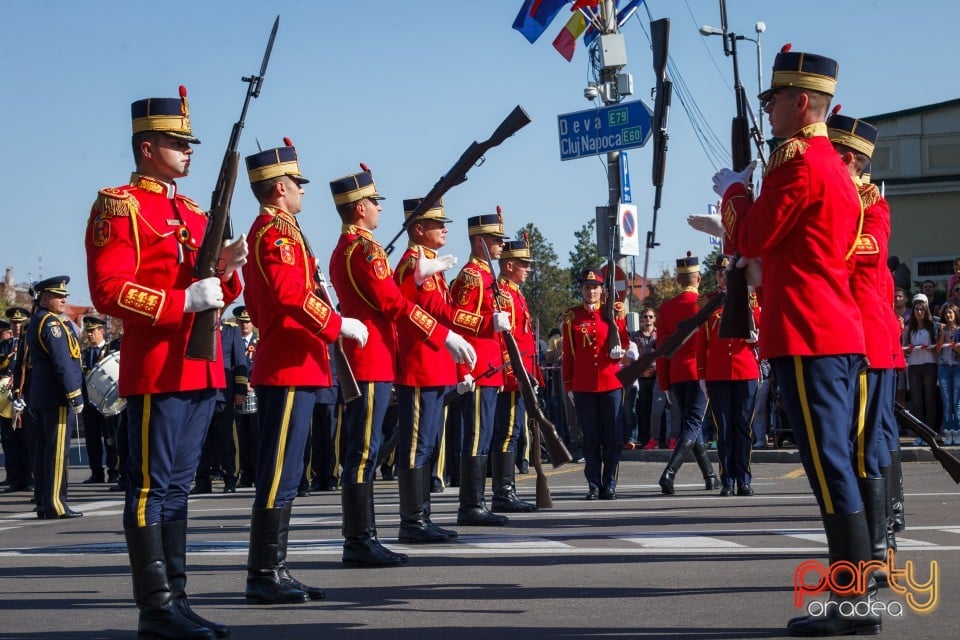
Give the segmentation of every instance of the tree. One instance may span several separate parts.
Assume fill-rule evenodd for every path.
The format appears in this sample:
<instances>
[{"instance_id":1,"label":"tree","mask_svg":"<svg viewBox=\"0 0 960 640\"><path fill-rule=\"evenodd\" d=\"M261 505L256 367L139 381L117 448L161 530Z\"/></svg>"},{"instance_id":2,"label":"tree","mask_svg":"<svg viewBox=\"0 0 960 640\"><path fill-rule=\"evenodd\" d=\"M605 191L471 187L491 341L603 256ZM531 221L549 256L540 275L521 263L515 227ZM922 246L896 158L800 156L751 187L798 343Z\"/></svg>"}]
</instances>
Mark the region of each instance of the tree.
<instances>
[{"instance_id":1,"label":"tree","mask_svg":"<svg viewBox=\"0 0 960 640\"><path fill-rule=\"evenodd\" d=\"M604 261L603 257L599 255L595 238L595 230L596 222L594 218L585 223L575 234L577 241L576 245L569 255L569 274L568 287L573 300L581 300L579 280L580 273L585 269L598 269Z\"/></svg>"},{"instance_id":2,"label":"tree","mask_svg":"<svg viewBox=\"0 0 960 640\"><path fill-rule=\"evenodd\" d=\"M558 257L553 246L531 222L520 230L520 236L526 236L531 251L531 255L535 262L522 289L534 321L538 322L545 337L553 327L557 326L558 318L563 311L574 303L567 286L568 273L559 266Z\"/></svg>"}]
</instances>

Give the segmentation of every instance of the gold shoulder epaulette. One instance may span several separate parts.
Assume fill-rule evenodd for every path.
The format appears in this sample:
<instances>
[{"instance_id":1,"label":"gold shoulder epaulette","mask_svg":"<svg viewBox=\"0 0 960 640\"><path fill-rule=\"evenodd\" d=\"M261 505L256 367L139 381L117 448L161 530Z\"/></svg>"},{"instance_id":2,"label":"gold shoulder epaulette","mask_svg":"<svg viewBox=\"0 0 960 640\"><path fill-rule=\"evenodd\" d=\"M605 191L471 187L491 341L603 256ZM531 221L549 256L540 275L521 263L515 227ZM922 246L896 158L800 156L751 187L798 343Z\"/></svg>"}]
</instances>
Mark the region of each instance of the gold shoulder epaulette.
<instances>
[{"instance_id":1,"label":"gold shoulder epaulette","mask_svg":"<svg viewBox=\"0 0 960 640\"><path fill-rule=\"evenodd\" d=\"M860 187L859 192L860 198L864 208L868 208L881 200L880 192L876 185L868 183Z\"/></svg>"},{"instance_id":2,"label":"gold shoulder epaulette","mask_svg":"<svg viewBox=\"0 0 960 640\"><path fill-rule=\"evenodd\" d=\"M562 316L562 321L565 323L569 323L572 319L574 315L574 311L575 307L570 307L563 311Z\"/></svg>"},{"instance_id":3,"label":"gold shoulder epaulette","mask_svg":"<svg viewBox=\"0 0 960 640\"><path fill-rule=\"evenodd\" d=\"M768 176L779 167L796 156L804 154L810 145L806 140L794 137L781 144L771 155L764 172L764 177Z\"/></svg>"},{"instance_id":4,"label":"gold shoulder epaulette","mask_svg":"<svg viewBox=\"0 0 960 640\"><path fill-rule=\"evenodd\" d=\"M181 201L187 208L189 210L200 215L206 216L207 214L202 209L195 201L190 198L186 196L181 194L177 194L177 199Z\"/></svg>"},{"instance_id":5,"label":"gold shoulder epaulette","mask_svg":"<svg viewBox=\"0 0 960 640\"><path fill-rule=\"evenodd\" d=\"M96 202L93 207L95 214L108 218L113 217L124 217L135 215L139 212L139 204L136 198L131 195L128 191L118 188L107 188L99 190Z\"/></svg>"},{"instance_id":6,"label":"gold shoulder epaulette","mask_svg":"<svg viewBox=\"0 0 960 640\"><path fill-rule=\"evenodd\" d=\"M303 244L302 235L299 229L295 225L291 224L286 220L279 216L274 216L271 220L269 224L282 235L287 236L294 240L299 244Z\"/></svg>"},{"instance_id":7,"label":"gold shoulder epaulette","mask_svg":"<svg viewBox=\"0 0 960 640\"><path fill-rule=\"evenodd\" d=\"M482 286L483 282L482 277L479 272L467 265L460 273L457 278L463 287L468 288L478 288Z\"/></svg>"}]
</instances>

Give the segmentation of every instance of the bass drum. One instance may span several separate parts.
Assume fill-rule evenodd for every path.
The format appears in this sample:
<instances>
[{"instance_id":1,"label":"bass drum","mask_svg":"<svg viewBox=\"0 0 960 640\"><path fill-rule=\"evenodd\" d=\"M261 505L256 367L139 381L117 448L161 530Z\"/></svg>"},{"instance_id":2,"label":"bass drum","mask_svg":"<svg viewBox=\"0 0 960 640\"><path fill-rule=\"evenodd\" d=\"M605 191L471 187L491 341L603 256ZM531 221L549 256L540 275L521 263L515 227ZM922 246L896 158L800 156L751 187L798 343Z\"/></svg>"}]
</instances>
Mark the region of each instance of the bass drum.
<instances>
[{"instance_id":1,"label":"bass drum","mask_svg":"<svg viewBox=\"0 0 960 640\"><path fill-rule=\"evenodd\" d=\"M118 414L126 408L126 400L119 396L119 352L115 351L103 357L86 375L86 381L89 401L103 416L112 416Z\"/></svg>"},{"instance_id":2,"label":"bass drum","mask_svg":"<svg viewBox=\"0 0 960 640\"><path fill-rule=\"evenodd\" d=\"M0 416L9 419L13 419L13 409L11 396L12 394L12 380L11 376L0 377Z\"/></svg>"}]
</instances>

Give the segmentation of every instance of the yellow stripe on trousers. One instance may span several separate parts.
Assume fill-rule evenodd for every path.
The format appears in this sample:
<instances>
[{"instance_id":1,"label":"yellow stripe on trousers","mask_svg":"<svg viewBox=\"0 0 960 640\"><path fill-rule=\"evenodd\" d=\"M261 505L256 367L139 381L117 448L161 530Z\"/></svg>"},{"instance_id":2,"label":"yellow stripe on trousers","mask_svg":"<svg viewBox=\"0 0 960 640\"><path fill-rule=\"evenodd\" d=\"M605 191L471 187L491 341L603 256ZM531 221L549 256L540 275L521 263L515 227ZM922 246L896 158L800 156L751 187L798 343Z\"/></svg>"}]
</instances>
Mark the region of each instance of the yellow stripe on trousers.
<instances>
[{"instance_id":1,"label":"yellow stripe on trousers","mask_svg":"<svg viewBox=\"0 0 960 640\"><path fill-rule=\"evenodd\" d=\"M65 513L65 509L60 499L60 493L65 481L64 472L66 465L64 458L66 454L67 407L59 407L58 414L58 420L55 438L54 468L53 471L53 484L51 492L51 497L55 514L59 516Z\"/></svg>"},{"instance_id":2,"label":"yellow stripe on trousers","mask_svg":"<svg viewBox=\"0 0 960 640\"><path fill-rule=\"evenodd\" d=\"M857 421L856 430L856 464L858 477L863 478L867 477L865 454L865 450L866 444L865 439L866 413L868 398L868 390L867 375L866 371L862 371L858 374L857 387L858 394L857 403L858 410L856 416Z\"/></svg>"},{"instance_id":3,"label":"yellow stripe on trousers","mask_svg":"<svg viewBox=\"0 0 960 640\"><path fill-rule=\"evenodd\" d=\"M267 498L265 507L269 509L274 508L276 496L283 471L286 444L289 431L289 424L293 406L294 390L292 387L288 387L285 395L283 409L283 415L279 434L278 438L272 477L270 488Z\"/></svg>"},{"instance_id":4,"label":"yellow stripe on trousers","mask_svg":"<svg viewBox=\"0 0 960 640\"><path fill-rule=\"evenodd\" d=\"M143 408L140 429L140 436L142 460L141 464L142 484L139 495L136 499L136 518L138 527L146 527L146 510L147 498L150 488L150 480L149 457L150 452L149 439L149 427L151 412L152 394L145 394L143 400Z\"/></svg>"},{"instance_id":5,"label":"yellow stripe on trousers","mask_svg":"<svg viewBox=\"0 0 960 640\"><path fill-rule=\"evenodd\" d=\"M416 455L419 432L419 427L422 416L421 387L413 387L413 403L412 434L410 446L405 459L399 462L409 469L416 469Z\"/></svg>"},{"instance_id":6,"label":"yellow stripe on trousers","mask_svg":"<svg viewBox=\"0 0 960 640\"><path fill-rule=\"evenodd\" d=\"M819 453L819 448L814 430L808 401L801 356L794 356L794 362L795 374L804 423L804 427L807 434L810 457L815 470L816 478L823 499L824 511L828 514L834 514L832 498L823 470L823 465Z\"/></svg>"},{"instance_id":7,"label":"yellow stripe on trousers","mask_svg":"<svg viewBox=\"0 0 960 640\"><path fill-rule=\"evenodd\" d=\"M365 397L366 405L363 426L363 442L360 461L358 465L357 472L354 482L360 484L364 482L364 472L369 462L370 456L370 446L372 434L372 426L374 403L374 382L366 382L367 390Z\"/></svg>"}]
</instances>

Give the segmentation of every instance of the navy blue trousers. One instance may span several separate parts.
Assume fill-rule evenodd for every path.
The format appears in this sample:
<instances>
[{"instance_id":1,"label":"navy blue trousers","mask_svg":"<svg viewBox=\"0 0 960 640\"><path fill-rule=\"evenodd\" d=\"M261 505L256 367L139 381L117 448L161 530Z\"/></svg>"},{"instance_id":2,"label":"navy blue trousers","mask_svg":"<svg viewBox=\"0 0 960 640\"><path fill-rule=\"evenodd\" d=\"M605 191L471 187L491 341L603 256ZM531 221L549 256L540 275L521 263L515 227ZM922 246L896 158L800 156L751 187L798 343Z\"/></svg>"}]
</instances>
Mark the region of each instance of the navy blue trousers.
<instances>
[{"instance_id":1,"label":"navy blue trousers","mask_svg":"<svg viewBox=\"0 0 960 640\"><path fill-rule=\"evenodd\" d=\"M709 411L718 435L717 451L720 464L720 475L722 483L726 486L731 486L736 482L750 485L752 477L749 464L753 441L752 430L758 386L758 380L739 380L737 381L706 381L709 398Z\"/></svg>"},{"instance_id":2,"label":"navy blue trousers","mask_svg":"<svg viewBox=\"0 0 960 640\"><path fill-rule=\"evenodd\" d=\"M504 453L517 451L519 437L526 424L526 413L523 399L519 391L503 391L498 394L496 408L496 415L491 449Z\"/></svg>"},{"instance_id":3,"label":"navy blue trousers","mask_svg":"<svg viewBox=\"0 0 960 640\"><path fill-rule=\"evenodd\" d=\"M303 473L305 452L316 396L316 387L292 387L258 386L257 391L260 416L260 436L255 487L254 507L271 509L283 507L294 500Z\"/></svg>"},{"instance_id":4,"label":"navy blue trousers","mask_svg":"<svg viewBox=\"0 0 960 640\"><path fill-rule=\"evenodd\" d=\"M622 400L622 388L605 392L574 392L574 405L583 436L582 448L585 462L584 475L590 489L613 491L616 487L618 467L622 452L623 436L620 415Z\"/></svg>"},{"instance_id":5,"label":"navy blue trousers","mask_svg":"<svg viewBox=\"0 0 960 640\"><path fill-rule=\"evenodd\" d=\"M436 449L444 421L444 397L449 387L443 386L417 387L402 385L397 385L397 400L399 415L399 436L397 454L397 463L399 469L411 469L420 468L428 465Z\"/></svg>"},{"instance_id":6,"label":"navy blue trousers","mask_svg":"<svg viewBox=\"0 0 960 640\"><path fill-rule=\"evenodd\" d=\"M837 355L833 356L790 356L770 359L780 389L782 404L788 416L807 476L822 513L826 515L855 513L863 509L855 468L852 443L854 436L854 409L855 387L863 357L856 355Z\"/></svg>"},{"instance_id":7,"label":"navy blue trousers","mask_svg":"<svg viewBox=\"0 0 960 640\"><path fill-rule=\"evenodd\" d=\"M123 528L144 527L160 523L186 519L189 490L197 468L204 439L212 417L215 401L215 389L133 396L127 398L128 455L126 472L127 486L123 517Z\"/></svg>"},{"instance_id":8,"label":"navy blue trousers","mask_svg":"<svg viewBox=\"0 0 960 640\"><path fill-rule=\"evenodd\" d=\"M376 465L382 440L382 427L390 400L392 382L357 382L361 395L354 400L341 406L340 421L340 446L342 454L342 469L341 481L343 485L371 482L375 479Z\"/></svg>"},{"instance_id":9,"label":"navy blue trousers","mask_svg":"<svg viewBox=\"0 0 960 640\"><path fill-rule=\"evenodd\" d=\"M39 497L38 506L43 508L48 515L52 514L61 515L66 511L70 441L72 432L77 426L77 416L71 413L67 407L40 408L35 411L39 432L36 455L37 467L35 471L35 494Z\"/></svg>"},{"instance_id":10,"label":"navy blue trousers","mask_svg":"<svg viewBox=\"0 0 960 640\"><path fill-rule=\"evenodd\" d=\"M498 387L478 387L475 390L461 396L462 433L461 440L461 458L489 455L494 428L498 391Z\"/></svg>"},{"instance_id":11,"label":"navy blue trousers","mask_svg":"<svg viewBox=\"0 0 960 640\"><path fill-rule=\"evenodd\" d=\"M681 417L681 424L678 441L683 442L688 440L695 443L703 443L702 426L706 412L707 399L699 385L699 381L685 381L671 384L671 389L673 396L676 400Z\"/></svg>"}]
</instances>

